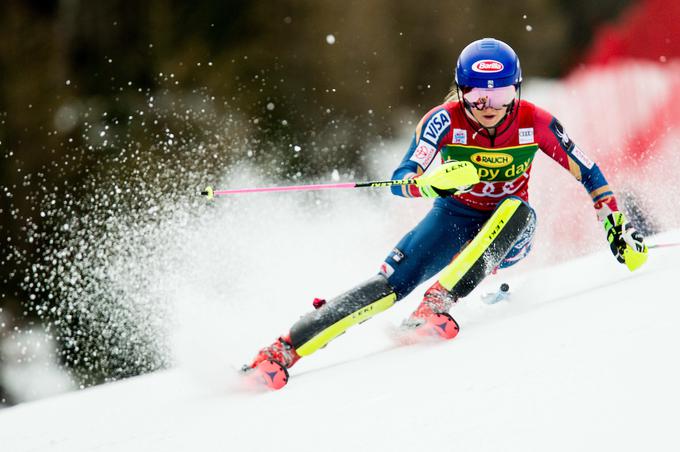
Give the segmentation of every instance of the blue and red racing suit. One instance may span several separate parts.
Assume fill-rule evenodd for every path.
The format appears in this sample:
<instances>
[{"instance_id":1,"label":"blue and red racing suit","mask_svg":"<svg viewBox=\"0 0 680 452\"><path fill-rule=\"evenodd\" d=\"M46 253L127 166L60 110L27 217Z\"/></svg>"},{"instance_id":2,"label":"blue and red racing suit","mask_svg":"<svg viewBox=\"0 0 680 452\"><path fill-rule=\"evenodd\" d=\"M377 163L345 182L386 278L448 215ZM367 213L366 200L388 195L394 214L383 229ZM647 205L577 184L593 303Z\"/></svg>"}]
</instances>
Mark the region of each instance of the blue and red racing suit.
<instances>
[{"instance_id":1,"label":"blue and red racing suit","mask_svg":"<svg viewBox=\"0 0 680 452\"><path fill-rule=\"evenodd\" d=\"M401 299L418 285L436 274L448 264L467 242L473 238L503 199L514 196L528 203L528 186L533 159L539 149L574 175L588 191L597 209L618 210L614 196L598 166L571 140L558 120L549 113L529 102L521 100L496 129L496 134L492 136L469 116L459 101L447 102L432 109L419 122L410 146L402 161L393 174L392 179L413 178L423 174L438 154L443 162L454 161L469 161L477 168L480 182L461 193L448 197L436 199L432 209L420 223L403 237L381 266L381 271ZM535 220L515 244L499 267L504 268L512 265L527 255L530 250L535 228ZM406 197L421 197L420 191L415 185L391 187L395 195Z\"/></svg>"}]
</instances>

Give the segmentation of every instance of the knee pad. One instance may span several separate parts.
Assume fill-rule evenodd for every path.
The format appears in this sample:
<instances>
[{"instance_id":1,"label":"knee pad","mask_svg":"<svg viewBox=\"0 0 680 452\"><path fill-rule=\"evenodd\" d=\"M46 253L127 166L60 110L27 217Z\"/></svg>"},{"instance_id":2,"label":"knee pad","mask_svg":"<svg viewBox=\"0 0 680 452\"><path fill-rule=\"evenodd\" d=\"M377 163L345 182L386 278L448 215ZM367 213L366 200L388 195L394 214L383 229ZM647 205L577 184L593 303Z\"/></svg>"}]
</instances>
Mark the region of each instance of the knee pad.
<instances>
[{"instance_id":1,"label":"knee pad","mask_svg":"<svg viewBox=\"0 0 680 452\"><path fill-rule=\"evenodd\" d=\"M363 322L384 311L393 305L398 297L383 275L379 274L350 290L329 301L318 309L305 315L292 326L290 333L291 342L299 355L304 356L311 354L338 336L342 334L350 327Z\"/></svg>"},{"instance_id":2,"label":"knee pad","mask_svg":"<svg viewBox=\"0 0 680 452\"><path fill-rule=\"evenodd\" d=\"M510 197L502 201L475 237L442 272L439 279L440 284L459 298L465 297L490 273L498 266L525 231L534 220L535 214L532 208L520 198Z\"/></svg>"}]
</instances>

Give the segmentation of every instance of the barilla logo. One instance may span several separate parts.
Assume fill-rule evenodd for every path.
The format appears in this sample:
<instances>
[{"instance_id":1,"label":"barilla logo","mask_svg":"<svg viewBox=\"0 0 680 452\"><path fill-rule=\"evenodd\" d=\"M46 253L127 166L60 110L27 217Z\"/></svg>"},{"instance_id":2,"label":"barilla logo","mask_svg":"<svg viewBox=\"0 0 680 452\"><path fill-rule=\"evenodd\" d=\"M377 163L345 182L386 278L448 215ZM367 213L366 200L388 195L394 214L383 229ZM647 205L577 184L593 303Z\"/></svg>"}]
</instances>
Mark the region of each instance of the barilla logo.
<instances>
[{"instance_id":1,"label":"barilla logo","mask_svg":"<svg viewBox=\"0 0 680 452\"><path fill-rule=\"evenodd\" d=\"M472 66L472 70L476 72L485 73L496 73L501 71L504 69L504 65L498 61L494 60L481 60L476 62Z\"/></svg>"},{"instance_id":2,"label":"barilla logo","mask_svg":"<svg viewBox=\"0 0 680 452\"><path fill-rule=\"evenodd\" d=\"M471 161L477 165L493 168L500 168L509 165L513 162L513 158L511 155L502 153L497 153L479 152L481 153L476 153L471 156Z\"/></svg>"}]
</instances>

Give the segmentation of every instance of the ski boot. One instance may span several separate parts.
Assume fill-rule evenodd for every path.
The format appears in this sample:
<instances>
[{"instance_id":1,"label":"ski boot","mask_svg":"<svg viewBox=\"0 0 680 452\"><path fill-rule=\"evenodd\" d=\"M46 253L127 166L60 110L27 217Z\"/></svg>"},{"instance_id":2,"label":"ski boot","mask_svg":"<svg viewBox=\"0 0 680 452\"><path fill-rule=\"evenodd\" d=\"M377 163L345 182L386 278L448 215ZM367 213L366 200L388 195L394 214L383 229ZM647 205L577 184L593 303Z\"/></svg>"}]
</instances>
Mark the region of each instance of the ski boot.
<instances>
[{"instance_id":1,"label":"ski boot","mask_svg":"<svg viewBox=\"0 0 680 452\"><path fill-rule=\"evenodd\" d=\"M283 336L275 340L273 344L260 350L250 365L244 365L241 371L246 372L256 371L261 377L264 384L273 389L280 389L287 383L289 376L287 369L293 366L300 358L295 349L292 345L289 336Z\"/></svg>"},{"instance_id":2,"label":"ski boot","mask_svg":"<svg viewBox=\"0 0 680 452\"><path fill-rule=\"evenodd\" d=\"M420 334L427 336L438 336L444 339L452 339L458 334L459 328L458 324L448 312L452 305L457 301L457 297L450 292L438 282L437 282L427 290L422 301L416 310L406 319L402 323L401 328L406 331L413 330Z\"/></svg>"}]
</instances>

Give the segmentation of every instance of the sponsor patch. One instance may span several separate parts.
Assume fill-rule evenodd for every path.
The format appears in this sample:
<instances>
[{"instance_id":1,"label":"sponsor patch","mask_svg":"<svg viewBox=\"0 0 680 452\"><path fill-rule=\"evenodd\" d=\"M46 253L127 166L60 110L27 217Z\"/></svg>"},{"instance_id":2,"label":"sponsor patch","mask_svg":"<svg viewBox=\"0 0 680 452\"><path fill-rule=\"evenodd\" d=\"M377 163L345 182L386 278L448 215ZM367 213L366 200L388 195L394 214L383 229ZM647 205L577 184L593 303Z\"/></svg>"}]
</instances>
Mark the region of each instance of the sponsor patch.
<instances>
[{"instance_id":1,"label":"sponsor patch","mask_svg":"<svg viewBox=\"0 0 680 452\"><path fill-rule=\"evenodd\" d=\"M488 149L458 144L449 144L442 147L441 154L443 161L468 161L474 164L481 182L512 181L528 171L538 149L538 144L533 143L519 146L513 146L505 148Z\"/></svg>"},{"instance_id":2,"label":"sponsor patch","mask_svg":"<svg viewBox=\"0 0 680 452\"><path fill-rule=\"evenodd\" d=\"M392 259L396 262L400 262L405 256L399 249L395 248L392 251L393 254Z\"/></svg>"},{"instance_id":3,"label":"sponsor patch","mask_svg":"<svg viewBox=\"0 0 680 452\"><path fill-rule=\"evenodd\" d=\"M437 151L435 147L422 139L418 144L413 154L410 159L418 164L423 168L427 168L432 161Z\"/></svg>"},{"instance_id":4,"label":"sponsor patch","mask_svg":"<svg viewBox=\"0 0 680 452\"><path fill-rule=\"evenodd\" d=\"M394 268L388 264L384 262L383 262L380 268L380 274L388 278L395 272Z\"/></svg>"},{"instance_id":5,"label":"sponsor patch","mask_svg":"<svg viewBox=\"0 0 680 452\"><path fill-rule=\"evenodd\" d=\"M578 146L574 146L573 150L570 153L572 156L587 168L591 170L594 165L594 161L593 161L584 153L580 149Z\"/></svg>"},{"instance_id":6,"label":"sponsor patch","mask_svg":"<svg viewBox=\"0 0 680 452\"><path fill-rule=\"evenodd\" d=\"M432 146L437 146L437 145L450 128L451 122L449 114L446 110L439 110L432 115L424 124L422 130L421 140L427 140Z\"/></svg>"},{"instance_id":7,"label":"sponsor patch","mask_svg":"<svg viewBox=\"0 0 680 452\"><path fill-rule=\"evenodd\" d=\"M533 143L534 141L534 129L532 128L520 128L519 131L519 144L526 144Z\"/></svg>"},{"instance_id":8,"label":"sponsor patch","mask_svg":"<svg viewBox=\"0 0 680 452\"><path fill-rule=\"evenodd\" d=\"M467 130L454 128L453 139L453 143L460 144L467 144Z\"/></svg>"},{"instance_id":9,"label":"sponsor patch","mask_svg":"<svg viewBox=\"0 0 680 452\"><path fill-rule=\"evenodd\" d=\"M472 154L471 159L472 162L477 165L492 168L502 168L512 164L514 159L510 154L502 153L480 152L478 153Z\"/></svg>"},{"instance_id":10,"label":"sponsor patch","mask_svg":"<svg viewBox=\"0 0 680 452\"><path fill-rule=\"evenodd\" d=\"M472 68L473 71L481 73L496 73L501 71L504 69L504 65L500 62L495 60L480 60L473 63Z\"/></svg>"},{"instance_id":11,"label":"sponsor patch","mask_svg":"<svg viewBox=\"0 0 680 452\"><path fill-rule=\"evenodd\" d=\"M573 143L565 131L564 128L559 121L554 117L550 125L550 129L558 140L561 146L565 152L568 152L571 147L572 147Z\"/></svg>"}]
</instances>

